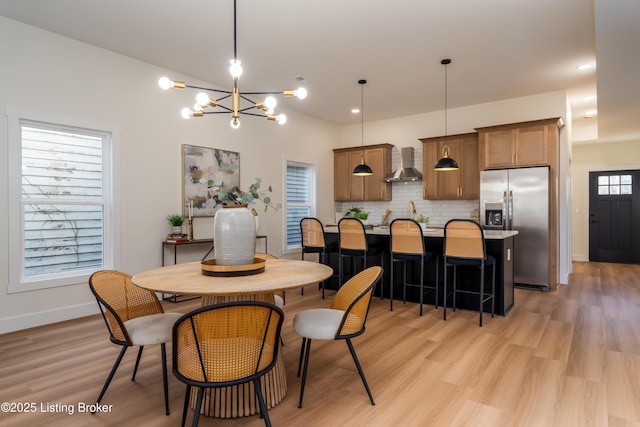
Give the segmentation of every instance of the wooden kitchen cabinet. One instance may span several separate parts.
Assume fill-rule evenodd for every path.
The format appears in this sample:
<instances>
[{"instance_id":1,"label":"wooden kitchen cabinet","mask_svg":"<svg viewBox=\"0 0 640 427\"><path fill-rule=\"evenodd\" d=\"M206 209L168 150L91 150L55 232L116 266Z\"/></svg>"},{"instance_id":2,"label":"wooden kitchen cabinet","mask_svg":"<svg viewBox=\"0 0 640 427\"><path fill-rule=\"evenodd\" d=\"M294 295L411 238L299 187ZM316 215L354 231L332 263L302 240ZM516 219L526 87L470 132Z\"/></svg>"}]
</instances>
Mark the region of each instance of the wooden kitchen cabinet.
<instances>
[{"instance_id":1,"label":"wooden kitchen cabinet","mask_svg":"<svg viewBox=\"0 0 640 427\"><path fill-rule=\"evenodd\" d=\"M334 201L380 201L391 200L391 184L384 182L383 178L391 173L391 151L394 145L388 144L379 144L377 145L364 146L364 159L366 164L370 166L373 172L373 176L363 177L353 176L352 171L361 162L362 147L354 147L334 149Z\"/></svg>"},{"instance_id":2,"label":"wooden kitchen cabinet","mask_svg":"<svg viewBox=\"0 0 640 427\"><path fill-rule=\"evenodd\" d=\"M480 169L492 169L535 166L546 166L552 163L553 158L551 154L558 143L558 118L482 128L476 128L479 135L480 157Z\"/></svg>"},{"instance_id":3,"label":"wooden kitchen cabinet","mask_svg":"<svg viewBox=\"0 0 640 427\"><path fill-rule=\"evenodd\" d=\"M480 188L478 135L474 133L451 135L446 137L424 138L419 140L423 143L423 198L433 200L470 200L479 199ZM435 171L433 167L441 157L446 144L449 148L449 157L453 158L459 164L459 171Z\"/></svg>"}]
</instances>

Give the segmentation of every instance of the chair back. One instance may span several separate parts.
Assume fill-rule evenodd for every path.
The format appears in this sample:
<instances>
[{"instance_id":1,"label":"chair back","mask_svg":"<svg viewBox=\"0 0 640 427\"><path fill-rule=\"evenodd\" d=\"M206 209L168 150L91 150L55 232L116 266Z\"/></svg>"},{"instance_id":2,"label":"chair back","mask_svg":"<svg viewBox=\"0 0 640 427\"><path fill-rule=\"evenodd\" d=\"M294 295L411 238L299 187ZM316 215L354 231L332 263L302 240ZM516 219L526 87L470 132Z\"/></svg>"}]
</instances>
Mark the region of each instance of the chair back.
<instances>
[{"instance_id":1,"label":"chair back","mask_svg":"<svg viewBox=\"0 0 640 427\"><path fill-rule=\"evenodd\" d=\"M418 223L411 219L404 219L396 219L391 223L390 230L390 244L391 253L418 255L424 254L424 242L422 229Z\"/></svg>"},{"instance_id":2,"label":"chair back","mask_svg":"<svg viewBox=\"0 0 640 427\"><path fill-rule=\"evenodd\" d=\"M113 270L101 270L92 274L89 280L89 286L97 301L113 342L123 345L131 345L131 340L124 324L127 321L135 318L154 314L163 313L163 309L155 293L132 284L131 275Z\"/></svg>"},{"instance_id":3,"label":"chair back","mask_svg":"<svg viewBox=\"0 0 640 427\"><path fill-rule=\"evenodd\" d=\"M306 217L308 218L302 218L300 222L301 235L302 239L302 247L317 247L321 248L325 247L324 229L322 223L316 218Z\"/></svg>"},{"instance_id":4,"label":"chair back","mask_svg":"<svg viewBox=\"0 0 640 427\"><path fill-rule=\"evenodd\" d=\"M339 243L340 249L357 250L367 250L367 241L364 226L360 220L355 218L343 218L338 222L339 236Z\"/></svg>"},{"instance_id":5,"label":"chair back","mask_svg":"<svg viewBox=\"0 0 640 427\"><path fill-rule=\"evenodd\" d=\"M444 233L445 238L444 245L444 256L451 257L482 260L486 258L486 251L483 231L479 223L473 220L461 219L455 219L447 222L445 226Z\"/></svg>"},{"instance_id":6,"label":"chair back","mask_svg":"<svg viewBox=\"0 0 640 427\"><path fill-rule=\"evenodd\" d=\"M281 328L284 316L283 312L273 304L257 301L235 301L205 306L186 314L173 325L173 372L180 380L188 384L203 387L221 387L234 385L246 382L265 374L274 366L277 358Z\"/></svg>"},{"instance_id":7,"label":"chair back","mask_svg":"<svg viewBox=\"0 0 640 427\"><path fill-rule=\"evenodd\" d=\"M339 289L332 302L331 308L345 311L344 315L340 325L336 333L336 338L348 338L359 335L364 332L365 324L369 309L374 287L380 279L382 275L382 268L379 266L373 266L362 271L351 278Z\"/></svg>"}]
</instances>

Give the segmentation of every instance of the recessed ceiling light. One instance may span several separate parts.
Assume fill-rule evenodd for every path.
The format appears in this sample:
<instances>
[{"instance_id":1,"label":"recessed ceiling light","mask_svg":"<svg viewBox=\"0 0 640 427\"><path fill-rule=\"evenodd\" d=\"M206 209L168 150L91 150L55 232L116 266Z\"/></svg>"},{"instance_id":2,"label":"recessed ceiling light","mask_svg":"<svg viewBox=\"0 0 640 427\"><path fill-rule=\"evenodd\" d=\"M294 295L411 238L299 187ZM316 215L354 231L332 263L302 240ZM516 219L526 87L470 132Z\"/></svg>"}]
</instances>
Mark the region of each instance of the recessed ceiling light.
<instances>
[{"instance_id":1,"label":"recessed ceiling light","mask_svg":"<svg viewBox=\"0 0 640 427\"><path fill-rule=\"evenodd\" d=\"M592 68L594 66L591 64L582 64L577 67L580 70L587 70Z\"/></svg>"},{"instance_id":2,"label":"recessed ceiling light","mask_svg":"<svg viewBox=\"0 0 640 427\"><path fill-rule=\"evenodd\" d=\"M350 111L355 114L360 112L360 109L356 108L354 108Z\"/></svg>"}]
</instances>

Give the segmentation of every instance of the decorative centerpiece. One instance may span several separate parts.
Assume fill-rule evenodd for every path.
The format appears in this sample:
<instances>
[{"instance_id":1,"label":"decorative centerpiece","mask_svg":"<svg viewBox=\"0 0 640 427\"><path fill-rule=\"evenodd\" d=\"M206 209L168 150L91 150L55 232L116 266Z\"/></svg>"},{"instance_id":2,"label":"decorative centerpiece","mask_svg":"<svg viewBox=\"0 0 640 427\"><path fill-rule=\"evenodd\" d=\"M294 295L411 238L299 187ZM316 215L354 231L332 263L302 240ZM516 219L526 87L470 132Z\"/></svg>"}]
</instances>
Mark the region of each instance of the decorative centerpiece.
<instances>
[{"instance_id":1,"label":"decorative centerpiece","mask_svg":"<svg viewBox=\"0 0 640 427\"><path fill-rule=\"evenodd\" d=\"M236 186L227 191L223 191L223 181L209 181L210 190L219 192L213 197L217 205L221 204L223 208L216 212L214 219L214 255L216 266L239 266L250 265L254 263L256 241L256 223L253 212L246 207L258 200L264 204L265 212L270 208L278 210L282 205L274 205L269 195L272 191L272 187L268 186L266 190L261 189L262 178L256 177L254 182L245 192Z\"/></svg>"},{"instance_id":2,"label":"decorative centerpiece","mask_svg":"<svg viewBox=\"0 0 640 427\"><path fill-rule=\"evenodd\" d=\"M420 214L414 217L415 221L419 223L422 229L424 230L426 229L429 222L429 218L428 216L423 214Z\"/></svg>"},{"instance_id":3,"label":"decorative centerpiece","mask_svg":"<svg viewBox=\"0 0 640 427\"><path fill-rule=\"evenodd\" d=\"M345 217L350 217L358 219L365 225L368 225L368 217L369 213L361 208L359 207L354 207L356 206L352 207L346 212Z\"/></svg>"}]
</instances>

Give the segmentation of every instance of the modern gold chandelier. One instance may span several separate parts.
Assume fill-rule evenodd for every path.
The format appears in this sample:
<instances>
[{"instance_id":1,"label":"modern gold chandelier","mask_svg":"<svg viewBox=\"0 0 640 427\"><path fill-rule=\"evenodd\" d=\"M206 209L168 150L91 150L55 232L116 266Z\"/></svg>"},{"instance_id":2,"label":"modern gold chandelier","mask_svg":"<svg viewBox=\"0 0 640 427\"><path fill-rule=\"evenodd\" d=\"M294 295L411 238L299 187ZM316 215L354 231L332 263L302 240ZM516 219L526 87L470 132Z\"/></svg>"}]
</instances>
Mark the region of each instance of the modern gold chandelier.
<instances>
[{"instance_id":1,"label":"modern gold chandelier","mask_svg":"<svg viewBox=\"0 0 640 427\"><path fill-rule=\"evenodd\" d=\"M181 110L181 115L186 119L193 117L202 117L206 114L224 114L231 113L232 118L230 123L232 128L237 129L240 125L240 115L263 117L270 121L275 121L281 124L286 123L287 117L283 114L275 114L274 110L277 103L276 99L273 95L282 95L286 97L295 96L300 99L304 99L307 95L306 89L302 87L294 90L259 92L245 92L241 93L238 84L239 79L243 72L240 60L237 59L237 43L236 0L234 0L234 55L229 70L233 78L233 90L229 91L189 85L184 82L171 80L163 76L159 81L159 86L165 90L172 88L181 89L189 88L204 91L197 93L196 102L192 109L186 107ZM258 103L247 97L253 95L269 95ZM217 98L211 98L205 91L221 95ZM230 98L231 105L227 106L219 103ZM210 107L217 107L216 111L205 111ZM249 106L243 106L242 101L248 102ZM262 112L251 111L255 109Z\"/></svg>"}]
</instances>

